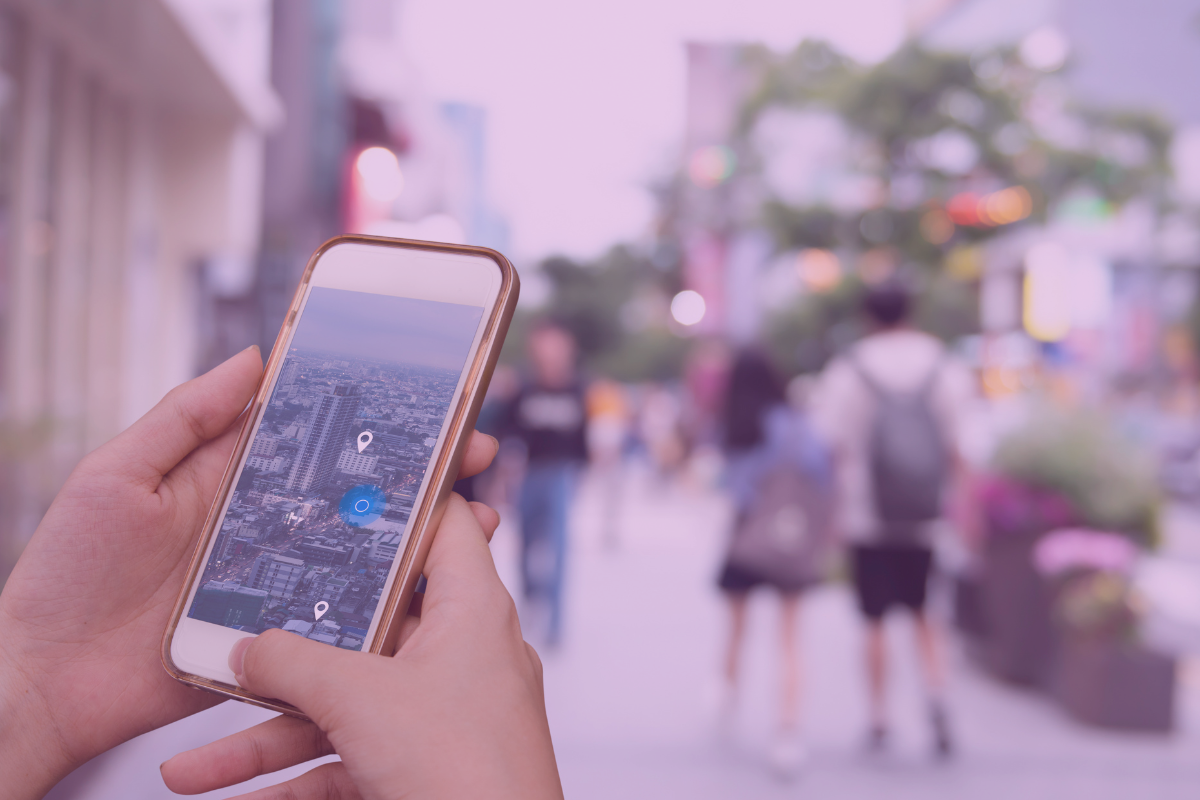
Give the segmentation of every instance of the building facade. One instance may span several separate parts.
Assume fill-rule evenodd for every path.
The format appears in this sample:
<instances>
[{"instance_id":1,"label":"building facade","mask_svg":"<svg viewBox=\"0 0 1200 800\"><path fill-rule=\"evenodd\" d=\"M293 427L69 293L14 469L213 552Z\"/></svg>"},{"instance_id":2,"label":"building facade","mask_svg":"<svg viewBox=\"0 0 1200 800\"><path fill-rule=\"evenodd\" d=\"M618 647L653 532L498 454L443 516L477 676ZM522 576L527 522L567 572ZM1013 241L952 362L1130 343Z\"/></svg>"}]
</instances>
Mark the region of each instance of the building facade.
<instances>
[{"instance_id":1,"label":"building facade","mask_svg":"<svg viewBox=\"0 0 1200 800\"><path fill-rule=\"evenodd\" d=\"M304 561L272 553L262 553L256 560L247 584L251 587L265 591L273 598L288 599L293 595L306 568Z\"/></svg>"},{"instance_id":2,"label":"building facade","mask_svg":"<svg viewBox=\"0 0 1200 800\"><path fill-rule=\"evenodd\" d=\"M265 0L99 0L83 3L56 0L0 0L0 221L0 424L10 445L0 453L0 577L32 530L77 459L127 426L174 386L197 373L198 285L215 277L239 280L258 247L263 132L278 120L279 106L268 83L269 7Z\"/></svg>"}]
</instances>

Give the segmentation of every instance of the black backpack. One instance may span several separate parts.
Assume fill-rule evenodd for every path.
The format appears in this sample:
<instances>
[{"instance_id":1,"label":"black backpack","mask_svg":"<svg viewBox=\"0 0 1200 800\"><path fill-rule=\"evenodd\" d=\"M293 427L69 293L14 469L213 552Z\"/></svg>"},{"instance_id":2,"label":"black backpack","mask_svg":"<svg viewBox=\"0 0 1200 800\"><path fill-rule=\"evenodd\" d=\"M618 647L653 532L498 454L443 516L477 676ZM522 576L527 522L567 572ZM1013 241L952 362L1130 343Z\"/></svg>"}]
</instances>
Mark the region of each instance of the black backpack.
<instances>
[{"instance_id":1,"label":"black backpack","mask_svg":"<svg viewBox=\"0 0 1200 800\"><path fill-rule=\"evenodd\" d=\"M859 362L855 364L858 373L876 402L868 446L869 465L876 513L881 525L881 536L886 541L906 541L916 537L922 525L941 516L943 490L948 474L948 454L945 437L932 405L932 394L941 370L939 361L916 392L893 392L882 387Z\"/></svg>"}]
</instances>

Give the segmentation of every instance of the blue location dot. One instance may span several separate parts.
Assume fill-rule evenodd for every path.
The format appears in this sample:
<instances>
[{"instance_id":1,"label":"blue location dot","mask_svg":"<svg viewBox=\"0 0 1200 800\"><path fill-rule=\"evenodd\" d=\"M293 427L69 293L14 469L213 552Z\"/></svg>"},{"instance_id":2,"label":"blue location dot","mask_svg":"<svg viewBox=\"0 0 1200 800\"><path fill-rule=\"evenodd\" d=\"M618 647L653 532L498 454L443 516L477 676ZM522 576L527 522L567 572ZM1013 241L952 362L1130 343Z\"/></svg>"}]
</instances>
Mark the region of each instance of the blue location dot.
<instances>
[{"instance_id":1,"label":"blue location dot","mask_svg":"<svg viewBox=\"0 0 1200 800\"><path fill-rule=\"evenodd\" d=\"M364 484L355 486L344 494L339 504L339 515L346 524L353 527L363 527L380 518L386 507L386 496L378 486Z\"/></svg>"}]
</instances>

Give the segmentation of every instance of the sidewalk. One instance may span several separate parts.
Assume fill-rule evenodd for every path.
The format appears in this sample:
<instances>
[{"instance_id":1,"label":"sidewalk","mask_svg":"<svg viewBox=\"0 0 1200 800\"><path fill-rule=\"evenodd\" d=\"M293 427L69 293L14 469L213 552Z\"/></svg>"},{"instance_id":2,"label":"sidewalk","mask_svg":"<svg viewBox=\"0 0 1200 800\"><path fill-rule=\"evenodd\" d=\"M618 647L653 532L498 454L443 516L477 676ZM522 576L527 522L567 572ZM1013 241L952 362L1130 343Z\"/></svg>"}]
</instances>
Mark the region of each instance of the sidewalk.
<instances>
[{"instance_id":1,"label":"sidewalk","mask_svg":"<svg viewBox=\"0 0 1200 800\"><path fill-rule=\"evenodd\" d=\"M585 482L575 510L565 642L560 651L543 654L548 709L566 794L572 800L811 798L914 800L991 800L1195 798L1200 786L1200 670L1183 670L1178 732L1170 737L1104 733L1075 725L1041 696L996 684L956 656L951 700L962 753L949 766L932 763L919 688L904 619L894 619L894 752L885 759L866 759L858 750L866 722L859 656L859 624L848 590L835 584L810 594L802 618L806 665L806 731L813 758L805 775L790 785L771 776L763 758L773 727L775 605L768 595L753 600L741 708L731 746L718 743L713 697L725 625L724 607L713 585L729 511L719 493L660 486L636 470L627 475L619 548L609 551L600 541L598 497ZM130 742L84 766L51 793L47 800L165 800L176 797L163 787L157 765L168 757L273 716L264 710L230 702ZM517 538L510 521L503 523L492 546L502 577L515 590ZM311 768L315 763L262 778L237 788L199 796L215 800L271 785Z\"/></svg>"},{"instance_id":2,"label":"sidewalk","mask_svg":"<svg viewBox=\"0 0 1200 800\"><path fill-rule=\"evenodd\" d=\"M830 797L845 798L1062 798L1195 797L1200 781L1200 691L1195 672L1184 671L1178 733L1170 737L1108 733L1077 726L1041 696L995 683L956 655L951 702L960 741L961 756L948 766L932 762L921 695L904 619L892 620L889 631L894 644L894 749L885 759L868 759L858 750L865 726L857 615L845 586L829 586L809 595L802 619L806 665L806 731L812 754L810 768L796 784L782 784L768 772L763 755L773 726L775 604L768 595L753 601L741 712L732 745L719 744L711 703L725 624L723 603L713 587L728 511L718 494L648 486L643 475L630 475L618 550L603 547L595 523L598 500L585 483L576 509L566 641L560 652L544 655L548 707L567 796L576 800L613 797L640 798ZM493 545L507 581L511 578L516 534L505 525Z\"/></svg>"}]
</instances>

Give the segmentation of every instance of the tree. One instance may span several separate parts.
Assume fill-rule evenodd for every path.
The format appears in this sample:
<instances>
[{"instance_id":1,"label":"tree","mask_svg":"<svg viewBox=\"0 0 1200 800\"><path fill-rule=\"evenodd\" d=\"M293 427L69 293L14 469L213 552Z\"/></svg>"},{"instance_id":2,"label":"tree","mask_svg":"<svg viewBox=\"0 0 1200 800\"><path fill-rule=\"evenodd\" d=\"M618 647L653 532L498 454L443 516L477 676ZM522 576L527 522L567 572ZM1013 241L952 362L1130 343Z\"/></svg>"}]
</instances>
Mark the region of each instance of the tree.
<instances>
[{"instance_id":1,"label":"tree","mask_svg":"<svg viewBox=\"0 0 1200 800\"><path fill-rule=\"evenodd\" d=\"M1060 78L1025 65L1012 49L976 56L928 52L912 44L872 68L859 65L821 43L806 41L789 54L777 57L759 48L764 78L745 106L738 134L744 149L754 151L755 133L771 113L820 112L837 116L856 145L845 175L874 180L877 197L850 209L822 201L792 202L769 192L762 205L760 223L771 231L780 252L816 247L837 252L843 263L858 264L839 284L809 295L767 326L777 350L792 353L793 366L816 368L837 346L838 323L847 321L855 305L847 300L866 282L900 269L906 271L921 291L920 315L926 327L949 339L975 328L975 282L983 263L979 246L1014 229L1066 214L1103 215L1135 199L1147 199L1161 214L1167 207L1169 125L1148 115L1099 110L1071 102ZM763 172L770 164L762 155L745 160L745 169Z\"/></svg>"}]
</instances>

